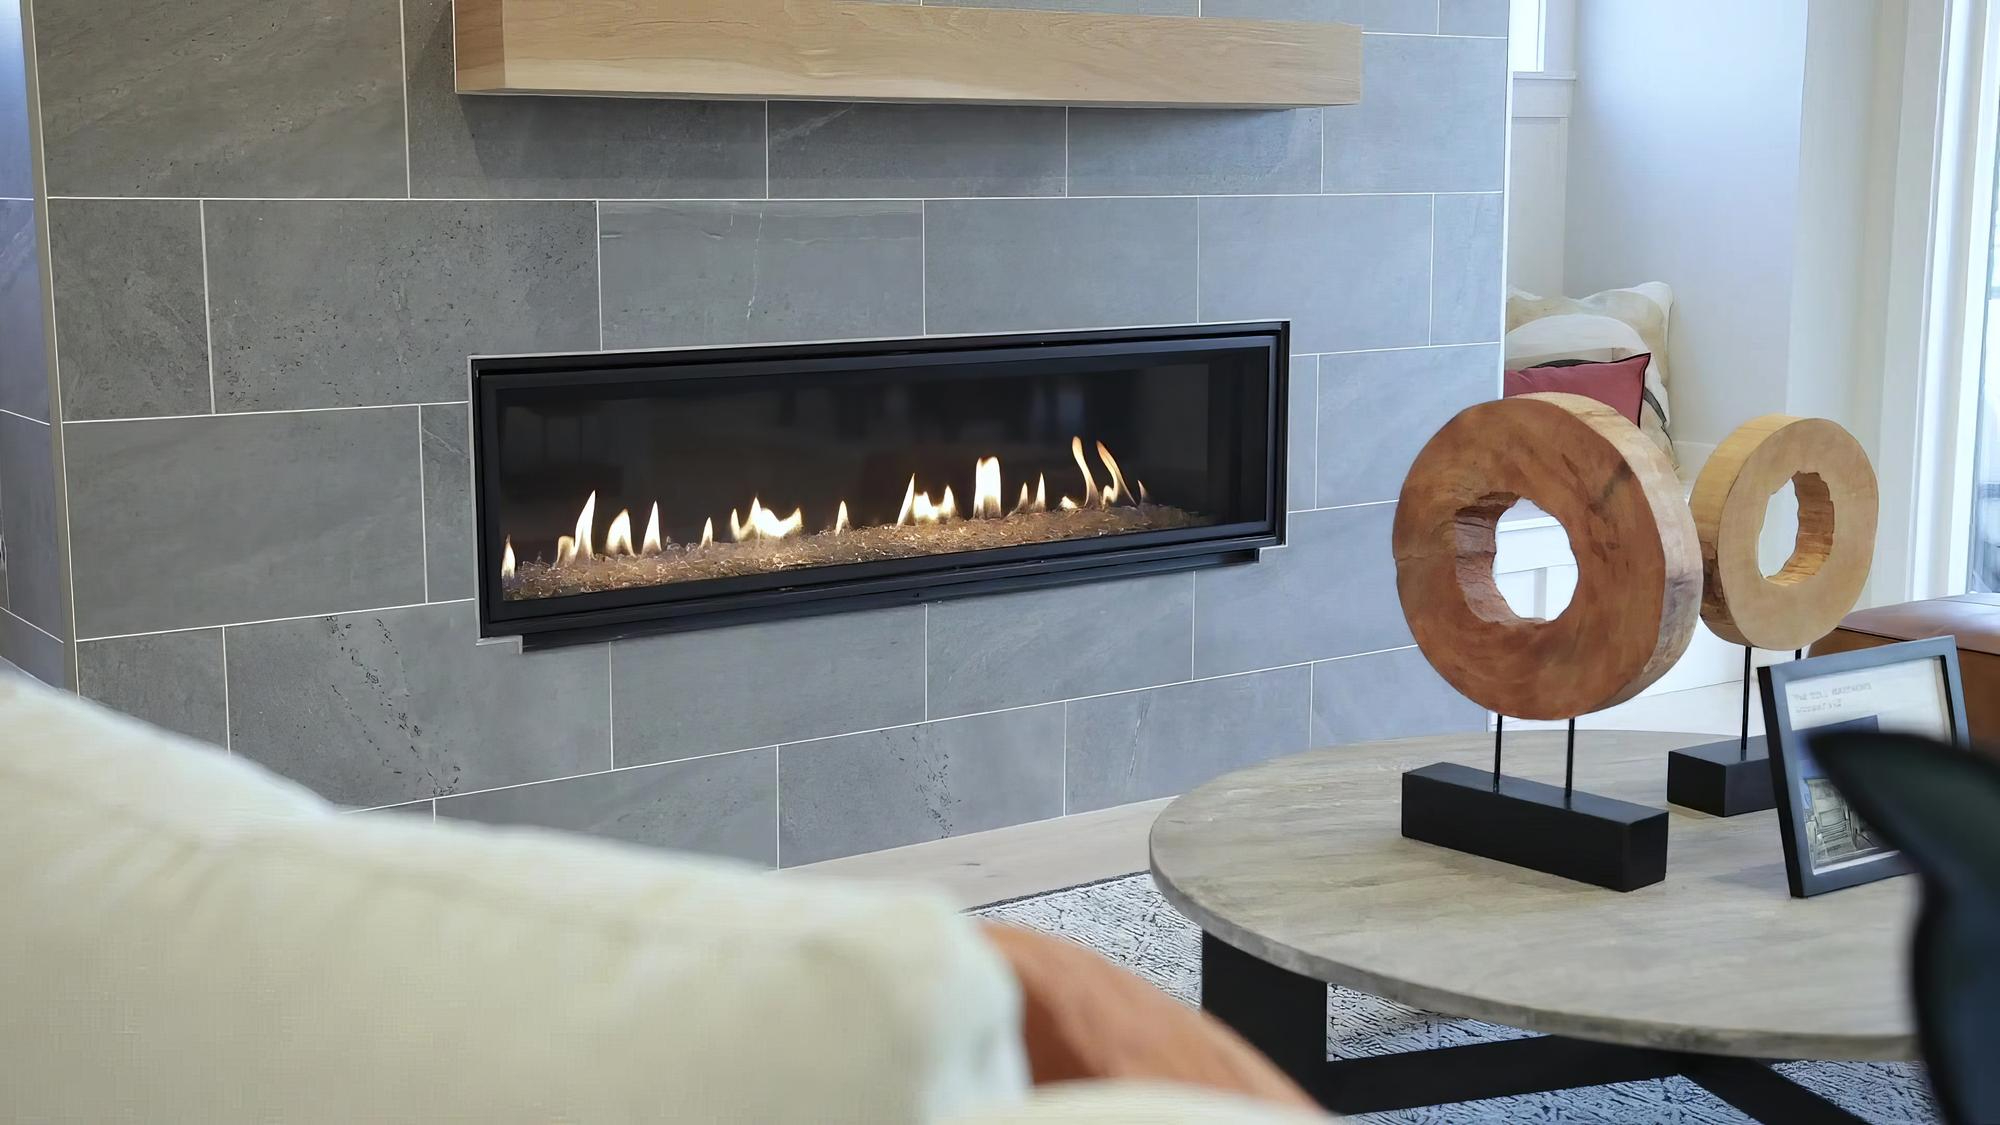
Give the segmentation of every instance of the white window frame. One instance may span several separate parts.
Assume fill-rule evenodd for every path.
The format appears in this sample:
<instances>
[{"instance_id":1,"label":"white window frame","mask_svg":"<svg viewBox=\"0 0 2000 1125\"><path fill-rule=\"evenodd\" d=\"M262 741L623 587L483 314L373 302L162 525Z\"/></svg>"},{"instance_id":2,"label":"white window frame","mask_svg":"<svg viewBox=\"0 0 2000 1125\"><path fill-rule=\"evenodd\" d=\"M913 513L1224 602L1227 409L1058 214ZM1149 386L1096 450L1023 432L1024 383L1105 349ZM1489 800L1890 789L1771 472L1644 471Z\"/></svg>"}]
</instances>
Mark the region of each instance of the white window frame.
<instances>
[{"instance_id":1,"label":"white window frame","mask_svg":"<svg viewBox=\"0 0 2000 1125\"><path fill-rule=\"evenodd\" d=\"M1979 374L1983 343L1996 142L2000 135L2000 26L1980 0L1911 0L1907 27L1887 293L1878 473L1882 499L1873 600L1879 603L1946 596L1964 592L1968 585Z\"/></svg>"}]
</instances>

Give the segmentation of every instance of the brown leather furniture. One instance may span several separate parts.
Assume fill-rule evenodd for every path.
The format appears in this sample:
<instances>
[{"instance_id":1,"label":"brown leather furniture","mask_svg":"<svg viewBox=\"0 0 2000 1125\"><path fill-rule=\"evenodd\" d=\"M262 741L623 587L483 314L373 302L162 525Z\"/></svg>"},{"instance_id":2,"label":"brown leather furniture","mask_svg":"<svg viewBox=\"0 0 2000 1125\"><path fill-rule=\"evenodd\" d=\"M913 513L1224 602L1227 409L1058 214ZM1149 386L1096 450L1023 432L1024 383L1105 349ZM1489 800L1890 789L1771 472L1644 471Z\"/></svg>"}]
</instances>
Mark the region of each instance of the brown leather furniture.
<instances>
[{"instance_id":1,"label":"brown leather furniture","mask_svg":"<svg viewBox=\"0 0 2000 1125\"><path fill-rule=\"evenodd\" d=\"M1837 630L1811 647L1812 656L1848 651L1908 640L1949 635L1955 636L1960 656L1969 732L1973 740L2000 747L2000 594L1969 594L1856 611L1848 615Z\"/></svg>"}]
</instances>

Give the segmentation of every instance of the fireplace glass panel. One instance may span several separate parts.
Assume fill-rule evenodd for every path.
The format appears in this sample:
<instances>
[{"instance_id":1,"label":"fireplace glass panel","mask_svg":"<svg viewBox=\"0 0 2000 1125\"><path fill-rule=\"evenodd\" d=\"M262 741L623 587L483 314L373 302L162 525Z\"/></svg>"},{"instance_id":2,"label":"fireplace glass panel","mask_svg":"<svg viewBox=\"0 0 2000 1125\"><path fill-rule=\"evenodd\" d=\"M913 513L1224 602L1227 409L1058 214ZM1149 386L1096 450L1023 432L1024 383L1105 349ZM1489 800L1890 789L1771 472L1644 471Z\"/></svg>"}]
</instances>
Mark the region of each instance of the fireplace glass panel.
<instances>
[{"instance_id":1,"label":"fireplace glass panel","mask_svg":"<svg viewBox=\"0 0 2000 1125\"><path fill-rule=\"evenodd\" d=\"M722 595L1084 555L1134 546L1162 546L1273 530L1281 501L1274 488L1281 364L1269 334L1243 339L1224 336L1104 344L835 353L760 349L590 357L603 365L556 372L495 369L479 374L482 591L496 618L531 616L544 610L648 603L668 606Z\"/></svg>"}]
</instances>

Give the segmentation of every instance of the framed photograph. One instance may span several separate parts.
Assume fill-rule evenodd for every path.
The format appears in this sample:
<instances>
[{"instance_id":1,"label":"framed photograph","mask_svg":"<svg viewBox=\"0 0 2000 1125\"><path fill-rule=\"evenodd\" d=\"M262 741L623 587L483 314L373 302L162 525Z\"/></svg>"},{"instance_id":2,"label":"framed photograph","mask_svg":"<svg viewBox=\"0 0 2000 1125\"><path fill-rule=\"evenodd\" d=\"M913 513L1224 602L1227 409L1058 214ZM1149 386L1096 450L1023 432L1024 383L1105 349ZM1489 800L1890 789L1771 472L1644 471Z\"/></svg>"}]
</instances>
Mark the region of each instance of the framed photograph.
<instances>
[{"instance_id":1,"label":"framed photograph","mask_svg":"<svg viewBox=\"0 0 2000 1125\"><path fill-rule=\"evenodd\" d=\"M1909 872L1901 854L1886 847L1828 780L1812 755L1813 736L1846 730L1874 730L1921 735L1962 746L1966 745L1963 692L1955 638L1944 636L1771 665L1760 670L1770 765L1791 894L1801 898Z\"/></svg>"}]
</instances>

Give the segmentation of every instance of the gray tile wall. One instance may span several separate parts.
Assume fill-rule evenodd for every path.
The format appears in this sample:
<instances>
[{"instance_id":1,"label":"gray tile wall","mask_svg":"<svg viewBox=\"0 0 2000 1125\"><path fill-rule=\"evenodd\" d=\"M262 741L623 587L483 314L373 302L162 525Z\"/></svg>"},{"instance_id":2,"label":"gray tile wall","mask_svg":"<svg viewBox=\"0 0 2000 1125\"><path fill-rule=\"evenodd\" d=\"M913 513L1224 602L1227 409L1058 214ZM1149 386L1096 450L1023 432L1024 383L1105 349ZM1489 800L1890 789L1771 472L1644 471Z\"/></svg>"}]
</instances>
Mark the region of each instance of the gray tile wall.
<instances>
[{"instance_id":1,"label":"gray tile wall","mask_svg":"<svg viewBox=\"0 0 2000 1125\"><path fill-rule=\"evenodd\" d=\"M84 693L274 767L345 803L595 834L789 865L1178 792L1224 770L1312 744L1483 723L1424 667L1396 610L1387 540L1396 483L1427 427L1498 389L1505 0L1003 0L1013 6L1364 22L1368 92L1360 106L1266 113L459 97L451 91L449 1L38 0L66 465ZM1295 320L1291 543L1252 566L528 654L473 643L464 354L1281 317Z\"/></svg>"},{"instance_id":2,"label":"gray tile wall","mask_svg":"<svg viewBox=\"0 0 2000 1125\"><path fill-rule=\"evenodd\" d=\"M20 0L0 0L0 663L58 685L70 684L69 630L60 525L59 438L53 419L50 354L45 324L46 254L31 135L31 100L25 56L26 26Z\"/></svg>"}]
</instances>

